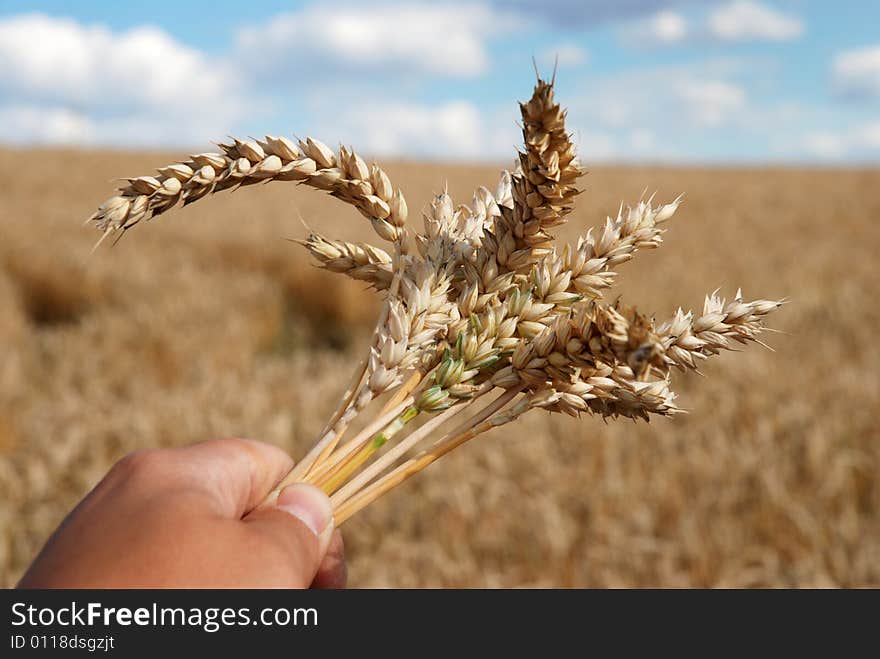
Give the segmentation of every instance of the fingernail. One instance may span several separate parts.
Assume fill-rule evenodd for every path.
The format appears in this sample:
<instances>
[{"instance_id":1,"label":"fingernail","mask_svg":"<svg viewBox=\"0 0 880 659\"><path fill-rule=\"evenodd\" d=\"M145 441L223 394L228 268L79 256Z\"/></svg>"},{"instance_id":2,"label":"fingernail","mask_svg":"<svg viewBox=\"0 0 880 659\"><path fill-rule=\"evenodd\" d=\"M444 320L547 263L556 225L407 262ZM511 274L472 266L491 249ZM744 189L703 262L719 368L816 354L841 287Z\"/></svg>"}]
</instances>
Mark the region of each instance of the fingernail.
<instances>
[{"instance_id":1,"label":"fingernail","mask_svg":"<svg viewBox=\"0 0 880 659\"><path fill-rule=\"evenodd\" d=\"M296 483L283 489L279 495L276 503L276 507L294 516L304 524L317 536L321 539L323 535L328 535L328 529L332 531L333 516L329 498L319 489L311 485L302 483Z\"/></svg>"}]
</instances>

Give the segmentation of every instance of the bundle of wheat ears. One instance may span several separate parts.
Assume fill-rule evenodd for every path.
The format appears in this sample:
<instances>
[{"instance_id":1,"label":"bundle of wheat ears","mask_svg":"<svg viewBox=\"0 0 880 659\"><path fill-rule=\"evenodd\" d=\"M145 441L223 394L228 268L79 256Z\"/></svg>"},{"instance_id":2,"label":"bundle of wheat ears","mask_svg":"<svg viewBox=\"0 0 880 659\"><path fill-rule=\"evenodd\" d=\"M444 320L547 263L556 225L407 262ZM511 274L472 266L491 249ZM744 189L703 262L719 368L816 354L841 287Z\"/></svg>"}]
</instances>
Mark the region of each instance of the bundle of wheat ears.
<instances>
[{"instance_id":1,"label":"bundle of wheat ears","mask_svg":"<svg viewBox=\"0 0 880 659\"><path fill-rule=\"evenodd\" d=\"M744 301L739 291L730 302L709 294L700 315L679 310L661 324L622 303L604 301L621 265L642 249L659 247L664 223L674 215L681 199L655 207L650 199L621 211L598 231L590 230L573 245L557 246L551 231L564 223L579 192L576 183L583 173L565 125L566 113L554 99L553 83L538 79L531 100L521 105L524 144L514 173L502 172L495 194L480 186L469 205L456 205L447 193L437 195L423 213L423 233L416 233L407 225L408 205L383 170L342 145L336 153L318 140L267 136L263 141L240 141L219 145L224 153L202 153L158 170L158 175L132 178L89 219L108 237L171 209L181 201L186 205L215 192L267 181L294 181L323 190L358 209L389 248L331 239L313 232L302 243L321 267L368 283L385 298L373 341L315 445L269 496L268 503L284 485L299 481L315 484L331 496L337 525L453 449L492 428L506 424L535 408L577 416L586 413L648 420L651 414L670 416L680 412L669 384L672 367L696 370L702 359L757 339L766 316L784 301ZM383 394L388 400L355 436L346 439L346 430Z\"/></svg>"}]
</instances>

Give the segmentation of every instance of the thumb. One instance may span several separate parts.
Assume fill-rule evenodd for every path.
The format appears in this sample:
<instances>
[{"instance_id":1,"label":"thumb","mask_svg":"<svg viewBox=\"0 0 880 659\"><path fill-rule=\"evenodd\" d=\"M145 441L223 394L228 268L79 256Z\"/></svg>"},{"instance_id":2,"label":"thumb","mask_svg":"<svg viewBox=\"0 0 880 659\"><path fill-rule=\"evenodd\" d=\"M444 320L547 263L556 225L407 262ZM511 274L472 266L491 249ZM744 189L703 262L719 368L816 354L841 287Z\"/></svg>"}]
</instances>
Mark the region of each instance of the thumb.
<instances>
[{"instance_id":1,"label":"thumb","mask_svg":"<svg viewBox=\"0 0 880 659\"><path fill-rule=\"evenodd\" d=\"M265 535L276 548L281 550L281 559L286 565L275 565L289 575L293 584L306 589L311 583L326 553L332 537L334 525L331 503L323 491L309 484L297 483L282 489L274 505L254 510L242 519L253 529Z\"/></svg>"}]
</instances>

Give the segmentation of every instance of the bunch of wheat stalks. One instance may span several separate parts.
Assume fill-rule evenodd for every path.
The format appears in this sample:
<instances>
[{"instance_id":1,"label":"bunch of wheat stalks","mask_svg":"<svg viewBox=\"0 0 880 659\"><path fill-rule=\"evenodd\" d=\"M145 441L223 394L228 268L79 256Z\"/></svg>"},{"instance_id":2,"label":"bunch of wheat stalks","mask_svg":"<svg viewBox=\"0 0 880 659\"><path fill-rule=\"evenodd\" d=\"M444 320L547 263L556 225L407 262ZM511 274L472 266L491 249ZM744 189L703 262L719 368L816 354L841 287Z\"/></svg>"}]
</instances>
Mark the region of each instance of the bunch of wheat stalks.
<instances>
[{"instance_id":1,"label":"bunch of wheat stalks","mask_svg":"<svg viewBox=\"0 0 880 659\"><path fill-rule=\"evenodd\" d=\"M124 232L137 223L219 191L267 181L296 181L325 191L357 208L391 249L331 239L313 232L302 243L321 267L367 282L385 297L372 344L314 446L266 501L291 482L312 482L331 496L337 525L462 443L536 408L578 416L583 413L648 420L650 414L670 416L680 412L670 387L670 369L694 369L711 355L758 338L765 316L784 301L744 301L739 291L731 302L709 294L701 315L680 310L660 324L620 302L608 303L602 298L617 276L616 269L640 249L660 246L664 223L675 213L681 198L656 208L650 199L608 218L600 231L589 231L574 245L557 246L550 230L563 224L579 191L575 184L583 173L565 126L565 111L554 101L553 84L539 78L530 101L521 105L524 146L514 173L503 172L494 194L480 186L470 205L456 205L446 192L435 197L424 213L424 233L414 233L407 225L407 203L382 169L342 145L336 153L318 140L275 137L220 145L223 153L202 153L158 170L158 176L133 177L89 219L107 236ZM384 407L354 436L343 442L347 428L376 398L388 394Z\"/></svg>"}]
</instances>

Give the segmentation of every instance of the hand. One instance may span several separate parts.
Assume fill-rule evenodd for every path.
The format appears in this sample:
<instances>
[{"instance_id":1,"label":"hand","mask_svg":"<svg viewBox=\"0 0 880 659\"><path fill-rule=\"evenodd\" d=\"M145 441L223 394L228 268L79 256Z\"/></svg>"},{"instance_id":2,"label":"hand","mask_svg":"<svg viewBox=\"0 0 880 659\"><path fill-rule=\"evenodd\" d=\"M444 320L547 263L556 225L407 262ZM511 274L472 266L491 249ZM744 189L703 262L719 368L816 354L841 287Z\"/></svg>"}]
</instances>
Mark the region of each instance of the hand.
<instances>
[{"instance_id":1,"label":"hand","mask_svg":"<svg viewBox=\"0 0 880 659\"><path fill-rule=\"evenodd\" d=\"M125 456L63 521L18 584L23 588L129 588L320 587L344 587L346 576L341 535L335 532L329 500L320 490L304 483L285 487L274 506L254 509L292 467L292 460L280 449L261 442L239 439L210 441L183 448L141 451Z\"/></svg>"}]
</instances>

